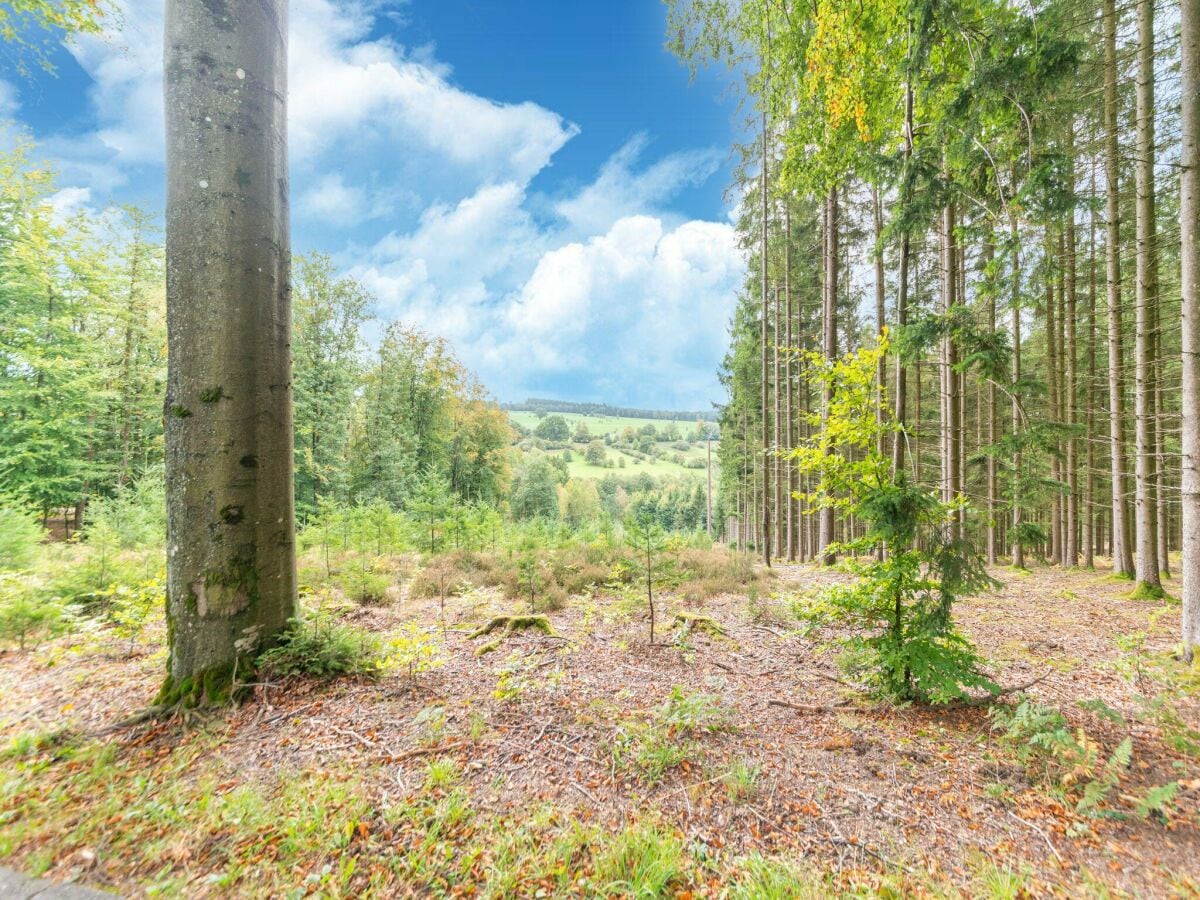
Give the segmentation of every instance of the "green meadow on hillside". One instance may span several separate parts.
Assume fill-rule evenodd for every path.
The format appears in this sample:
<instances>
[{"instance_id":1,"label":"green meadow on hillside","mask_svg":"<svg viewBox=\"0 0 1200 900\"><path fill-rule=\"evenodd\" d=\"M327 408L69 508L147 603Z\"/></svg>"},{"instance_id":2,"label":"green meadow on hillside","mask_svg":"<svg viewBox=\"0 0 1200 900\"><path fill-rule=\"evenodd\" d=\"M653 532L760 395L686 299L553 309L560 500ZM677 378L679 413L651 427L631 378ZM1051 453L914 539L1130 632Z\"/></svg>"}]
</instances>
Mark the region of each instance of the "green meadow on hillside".
<instances>
[{"instance_id":1,"label":"green meadow on hillside","mask_svg":"<svg viewBox=\"0 0 1200 900\"><path fill-rule=\"evenodd\" d=\"M518 447L526 454L566 457L570 478L602 478L610 474L625 480L647 473L657 479L704 479L706 474L707 456L705 441L699 439L699 424L689 419L672 420L657 418L509 410L507 414L518 435ZM570 435L568 440L541 440L537 438L538 424L554 415L565 421ZM588 443L601 440L605 447L605 462L601 466L585 459ZM716 432L713 423L704 423L705 427L711 428L714 440L712 459L714 479L719 470L715 444ZM664 432L677 434L677 440L662 440ZM654 429L654 436L647 442L645 432L648 427ZM581 424L586 430L586 440L579 432Z\"/></svg>"}]
</instances>

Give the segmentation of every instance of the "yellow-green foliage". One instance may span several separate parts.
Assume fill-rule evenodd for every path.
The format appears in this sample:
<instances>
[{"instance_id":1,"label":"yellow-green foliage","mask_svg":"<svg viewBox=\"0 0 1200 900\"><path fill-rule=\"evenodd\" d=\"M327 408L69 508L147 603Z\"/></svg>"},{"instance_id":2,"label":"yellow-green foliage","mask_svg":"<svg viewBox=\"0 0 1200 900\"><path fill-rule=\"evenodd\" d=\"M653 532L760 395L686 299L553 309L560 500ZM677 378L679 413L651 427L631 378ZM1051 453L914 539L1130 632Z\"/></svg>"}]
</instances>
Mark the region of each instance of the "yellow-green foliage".
<instances>
[{"instance_id":1,"label":"yellow-green foliage","mask_svg":"<svg viewBox=\"0 0 1200 900\"><path fill-rule=\"evenodd\" d=\"M399 670L404 672L410 680L415 679L417 675L442 666L446 663L441 641L432 629L424 628L413 622L407 622L398 632L384 642L382 670Z\"/></svg>"},{"instance_id":2,"label":"yellow-green foliage","mask_svg":"<svg viewBox=\"0 0 1200 900\"><path fill-rule=\"evenodd\" d=\"M70 613L65 603L57 596L47 593L33 577L23 574L0 572L0 643L11 643L23 650L56 632L70 621Z\"/></svg>"},{"instance_id":3,"label":"yellow-green foliage","mask_svg":"<svg viewBox=\"0 0 1200 900\"><path fill-rule=\"evenodd\" d=\"M96 595L106 606L106 615L114 631L128 642L131 651L152 617L163 609L165 601L165 588L162 578L158 577L132 585L113 584Z\"/></svg>"}]
</instances>

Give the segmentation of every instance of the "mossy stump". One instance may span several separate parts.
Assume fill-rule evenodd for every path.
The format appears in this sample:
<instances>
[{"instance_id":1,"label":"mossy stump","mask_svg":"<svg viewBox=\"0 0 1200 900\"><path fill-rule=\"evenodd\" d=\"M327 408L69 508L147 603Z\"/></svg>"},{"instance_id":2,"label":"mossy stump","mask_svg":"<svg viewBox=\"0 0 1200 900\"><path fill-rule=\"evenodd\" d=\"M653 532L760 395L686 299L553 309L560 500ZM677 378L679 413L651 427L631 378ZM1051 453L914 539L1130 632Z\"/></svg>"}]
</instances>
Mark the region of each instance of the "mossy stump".
<instances>
[{"instance_id":1,"label":"mossy stump","mask_svg":"<svg viewBox=\"0 0 1200 900\"><path fill-rule=\"evenodd\" d=\"M695 631L703 632L715 638L729 638L728 631L711 617L700 614L685 611L677 613L674 617L672 625L675 628L681 628L683 638Z\"/></svg>"},{"instance_id":2,"label":"mossy stump","mask_svg":"<svg viewBox=\"0 0 1200 900\"><path fill-rule=\"evenodd\" d=\"M494 617L470 635L471 640L500 631L497 636L477 649L476 655L481 656L498 648L503 641L515 630L536 629L551 637L559 637L546 615L525 614L523 615L504 615Z\"/></svg>"}]
</instances>

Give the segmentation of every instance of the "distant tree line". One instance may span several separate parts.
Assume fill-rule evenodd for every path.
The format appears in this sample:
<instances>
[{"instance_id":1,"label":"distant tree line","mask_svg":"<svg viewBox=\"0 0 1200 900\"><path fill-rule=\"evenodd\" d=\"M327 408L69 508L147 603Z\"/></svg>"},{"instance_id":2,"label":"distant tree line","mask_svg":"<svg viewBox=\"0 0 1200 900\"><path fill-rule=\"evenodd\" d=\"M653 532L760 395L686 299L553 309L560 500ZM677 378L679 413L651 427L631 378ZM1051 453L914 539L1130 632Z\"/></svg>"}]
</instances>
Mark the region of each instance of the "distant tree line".
<instances>
[{"instance_id":1,"label":"distant tree line","mask_svg":"<svg viewBox=\"0 0 1200 900\"><path fill-rule=\"evenodd\" d=\"M539 413L563 413L598 416L683 421L693 421L697 420L716 421L718 417L718 410L694 411L651 410L627 407L611 406L607 404L531 398L521 403L501 403L502 408L509 411L523 411Z\"/></svg>"}]
</instances>

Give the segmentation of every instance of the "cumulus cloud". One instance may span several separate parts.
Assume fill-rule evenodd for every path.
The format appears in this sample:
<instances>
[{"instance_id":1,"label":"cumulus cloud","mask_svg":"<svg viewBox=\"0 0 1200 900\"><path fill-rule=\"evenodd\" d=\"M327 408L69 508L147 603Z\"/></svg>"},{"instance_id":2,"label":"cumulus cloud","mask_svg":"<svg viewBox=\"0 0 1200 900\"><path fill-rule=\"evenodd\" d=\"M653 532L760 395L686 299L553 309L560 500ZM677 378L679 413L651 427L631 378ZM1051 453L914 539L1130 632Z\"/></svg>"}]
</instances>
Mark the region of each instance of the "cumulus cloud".
<instances>
[{"instance_id":1,"label":"cumulus cloud","mask_svg":"<svg viewBox=\"0 0 1200 900\"><path fill-rule=\"evenodd\" d=\"M303 171L329 162L321 157L351 147L354 159L389 165L398 175L413 174L406 155L415 152L431 154L482 181L527 180L547 165L553 154L578 131L556 114L533 103L502 104L460 89L448 81L449 71L424 52L410 54L389 38L370 38L376 19L373 5L329 0L295 0L290 15L289 82L289 147L294 164ZM117 35L78 38L70 50L94 82L91 94L98 125L94 136L125 164L161 163L163 151L162 74L163 9L161 0L122 0L122 31Z\"/></svg>"},{"instance_id":2,"label":"cumulus cloud","mask_svg":"<svg viewBox=\"0 0 1200 900\"><path fill-rule=\"evenodd\" d=\"M20 106L18 93L16 87L10 82L4 80L0 80L0 119L10 118L16 115Z\"/></svg>"},{"instance_id":3,"label":"cumulus cloud","mask_svg":"<svg viewBox=\"0 0 1200 900\"><path fill-rule=\"evenodd\" d=\"M520 375L530 389L563 379L587 397L610 398L618 402L644 402L648 384L663 402L692 407L716 400L714 370L726 342L725 330L746 265L735 231L727 224L692 220L668 231L660 219L650 216L632 216L619 219L606 233L544 253L528 281L504 303L500 317L502 340L492 343L481 354L498 379L505 378L506 361L520 357L525 363Z\"/></svg>"},{"instance_id":4,"label":"cumulus cloud","mask_svg":"<svg viewBox=\"0 0 1200 900\"><path fill-rule=\"evenodd\" d=\"M346 185L340 173L332 173L319 178L301 194L297 205L301 211L335 224L344 224L355 221L364 214L367 201L363 190L359 187Z\"/></svg>"},{"instance_id":5,"label":"cumulus cloud","mask_svg":"<svg viewBox=\"0 0 1200 900\"><path fill-rule=\"evenodd\" d=\"M293 16L290 76L290 128L297 155L302 161L350 137L361 149L364 141L385 140L419 144L445 161L474 171L484 180L515 180L523 183L547 165L553 154L578 131L556 114L533 103L502 104L459 89L448 82L446 68L432 63L426 55L412 57L390 39L365 40L374 18L364 7L336 5L328 0L301 0Z\"/></svg>"},{"instance_id":6,"label":"cumulus cloud","mask_svg":"<svg viewBox=\"0 0 1200 900\"><path fill-rule=\"evenodd\" d=\"M456 86L451 69L429 48L407 48L383 33L379 4L354 0L292 0L290 23L289 119L294 245L332 250L339 265L374 293L381 321L401 320L447 338L497 395L509 400L533 393L661 406L702 407L721 395L715 372L745 262L730 223L688 221L671 209L679 193L714 176L721 153L705 148L650 158L650 137L635 134L604 163L589 183L569 194L556 193L552 183L535 196L530 183L580 130L556 113L534 103L501 103ZM89 134L39 135L43 151L58 158L64 188L54 200L61 214L123 194L161 182L162 138L162 0L122 0L125 29L114 38L81 37L71 50L93 81L90 93L95 127ZM17 99L0 81L0 113Z\"/></svg>"},{"instance_id":7,"label":"cumulus cloud","mask_svg":"<svg viewBox=\"0 0 1200 900\"><path fill-rule=\"evenodd\" d=\"M658 210L687 186L702 184L715 174L720 164L721 154L713 149L701 149L671 154L638 171L637 165L650 141L645 134L637 134L628 141L604 163L596 179L577 194L555 203L555 211L578 232L591 234L606 230L621 217Z\"/></svg>"},{"instance_id":8,"label":"cumulus cloud","mask_svg":"<svg viewBox=\"0 0 1200 900\"><path fill-rule=\"evenodd\" d=\"M50 204L54 218L59 221L67 220L72 216L87 209L91 200L91 189L83 187L68 187L56 191L49 199Z\"/></svg>"},{"instance_id":9,"label":"cumulus cloud","mask_svg":"<svg viewBox=\"0 0 1200 900\"><path fill-rule=\"evenodd\" d=\"M386 319L401 318L460 344L476 341L482 321L489 317L494 297L517 285L531 269L546 240L522 205L526 195L522 186L511 182L485 187L456 204L437 204L424 211L417 228L408 234L389 233L365 251L351 250L345 255L352 261L351 270L378 298L378 314Z\"/></svg>"}]
</instances>

